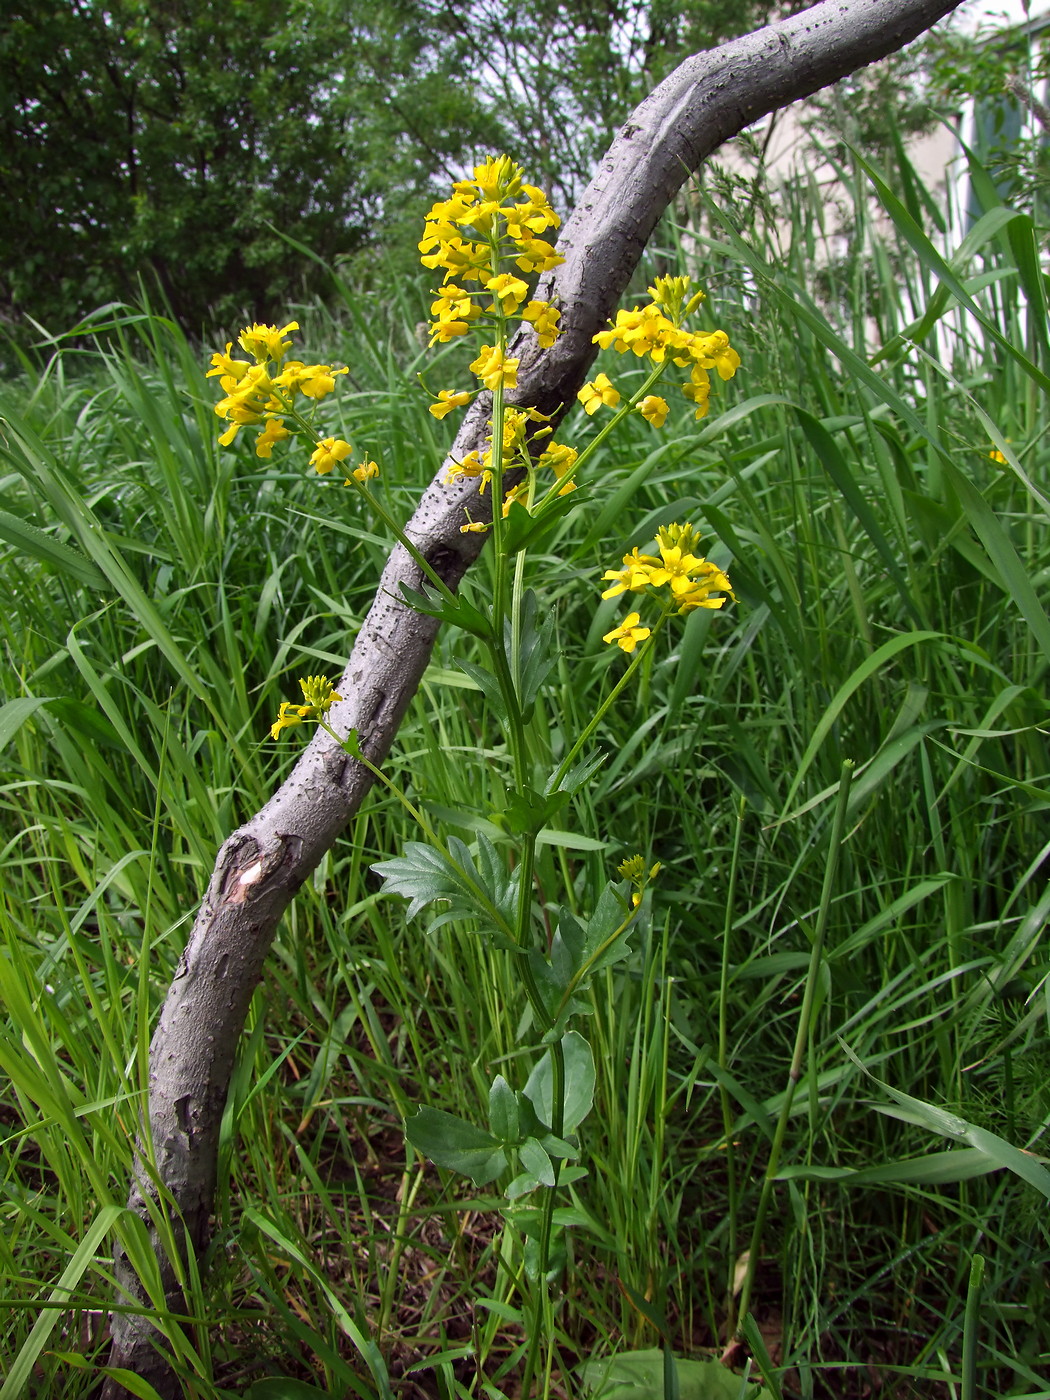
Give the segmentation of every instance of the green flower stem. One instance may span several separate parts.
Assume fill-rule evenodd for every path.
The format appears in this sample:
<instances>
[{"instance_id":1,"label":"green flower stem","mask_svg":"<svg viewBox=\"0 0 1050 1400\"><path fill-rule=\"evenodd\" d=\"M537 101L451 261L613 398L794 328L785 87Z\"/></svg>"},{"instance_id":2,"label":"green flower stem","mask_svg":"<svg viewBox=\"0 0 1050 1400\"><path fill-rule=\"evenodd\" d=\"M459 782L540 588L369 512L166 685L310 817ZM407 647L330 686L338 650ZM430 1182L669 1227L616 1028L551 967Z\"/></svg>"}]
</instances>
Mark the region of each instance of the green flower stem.
<instances>
[{"instance_id":1,"label":"green flower stem","mask_svg":"<svg viewBox=\"0 0 1050 1400\"><path fill-rule=\"evenodd\" d=\"M722 1074L719 1085L726 1157L728 1228L728 1256L731 1270L737 1257L737 1189L733 1135L733 1107L724 1077L728 1070L728 991L733 919L744 815L746 803L742 797L738 807L729 877L723 930L718 1019L718 1064ZM727 1335L732 1333L735 1327L733 1282L731 1276L727 1281Z\"/></svg>"},{"instance_id":2,"label":"green flower stem","mask_svg":"<svg viewBox=\"0 0 1050 1400\"><path fill-rule=\"evenodd\" d=\"M592 966L626 931L637 916L639 906L630 911L627 916L612 934L607 937L574 975L566 988L554 1019L555 1025L563 1013L565 1008L580 982L587 977Z\"/></svg>"},{"instance_id":3,"label":"green flower stem","mask_svg":"<svg viewBox=\"0 0 1050 1400\"><path fill-rule=\"evenodd\" d=\"M539 515L561 492L567 483L571 481L588 459L625 418L631 414L666 372L667 364L661 363L655 367L639 389L623 403L613 416L579 454L576 460L548 490L532 511L534 515Z\"/></svg>"},{"instance_id":4,"label":"green flower stem","mask_svg":"<svg viewBox=\"0 0 1050 1400\"><path fill-rule=\"evenodd\" d=\"M978 1381L978 1351L981 1295L985 1261L983 1256L975 1253L972 1257L964 1317L962 1364L961 1368L962 1378L961 1400L979 1400L980 1392Z\"/></svg>"},{"instance_id":5,"label":"green flower stem","mask_svg":"<svg viewBox=\"0 0 1050 1400\"><path fill-rule=\"evenodd\" d=\"M511 636L510 669L515 685L521 684L521 613L524 594L524 576L527 550L521 549L515 559L512 587L511 604Z\"/></svg>"},{"instance_id":6,"label":"green flower stem","mask_svg":"<svg viewBox=\"0 0 1050 1400\"><path fill-rule=\"evenodd\" d=\"M595 731L608 711L628 684L653 647L655 641L671 612L671 607L665 605L665 610L652 629L650 635L639 649L625 672L593 716L559 766L548 788L550 792L557 791L576 758Z\"/></svg>"},{"instance_id":7,"label":"green flower stem","mask_svg":"<svg viewBox=\"0 0 1050 1400\"><path fill-rule=\"evenodd\" d=\"M474 893L485 903L486 911L496 927L509 939L514 939L514 932L495 905L488 899L486 893L455 858L435 832L423 814L407 797L400 788L363 754L356 738L343 738L322 718L318 718L318 724L343 750L346 754L360 762L401 804L416 822L433 847L441 852L462 878L472 886ZM530 978L531 969L527 969Z\"/></svg>"},{"instance_id":8,"label":"green flower stem","mask_svg":"<svg viewBox=\"0 0 1050 1400\"><path fill-rule=\"evenodd\" d=\"M850 787L854 765L853 760L846 760L842 766L838 796L817 919L787 1085L765 1174L753 1229L746 1273L742 1289L738 1316L741 1324L747 1318L768 1208L779 1166L794 1096L802 1071L805 1049L810 1037L812 1014L833 890L846 824Z\"/></svg>"},{"instance_id":9,"label":"green flower stem","mask_svg":"<svg viewBox=\"0 0 1050 1400\"><path fill-rule=\"evenodd\" d=\"M504 642L502 621L497 614L494 618L494 634L487 643L494 670L507 711L508 726L507 737L514 767L515 790L523 793L527 778L527 744L516 683L511 671Z\"/></svg>"},{"instance_id":10,"label":"green flower stem","mask_svg":"<svg viewBox=\"0 0 1050 1400\"><path fill-rule=\"evenodd\" d=\"M318 721L319 726L340 746L347 755L362 763L371 774L396 798L415 821L431 843L446 854L444 846L423 814L408 798L400 788L363 754L356 738L345 738L340 736L322 716Z\"/></svg>"},{"instance_id":11,"label":"green flower stem","mask_svg":"<svg viewBox=\"0 0 1050 1400\"><path fill-rule=\"evenodd\" d=\"M384 523L391 533L406 550L424 574L435 586L447 601L455 602L455 595L377 498L350 474L348 480ZM289 401L274 390L274 396L282 405L284 414L293 420L296 425L316 443L320 443L315 428L302 417Z\"/></svg>"},{"instance_id":12,"label":"green flower stem","mask_svg":"<svg viewBox=\"0 0 1050 1400\"><path fill-rule=\"evenodd\" d=\"M533 1320L521 1389L522 1400L529 1400L542 1335L547 1338L547 1358L544 1370L543 1400L549 1395L554 1339L553 1318L551 1314L550 1292L547 1281L554 1215L561 1164L560 1159L553 1159L555 1182L548 1190L544 1201L539 1246L538 1276L534 1305ZM551 1045L553 1121L551 1126L554 1136L562 1137L564 1122L565 1071L563 1049L560 1040Z\"/></svg>"},{"instance_id":13,"label":"green flower stem","mask_svg":"<svg viewBox=\"0 0 1050 1400\"><path fill-rule=\"evenodd\" d=\"M503 494L503 456L504 386L501 374L492 395L490 454L492 523L492 534L495 557L495 571L493 593L493 632L498 643L502 646L505 584L507 563L504 546L505 525L502 514ZM493 296L495 319L495 344L502 358L507 354L507 322L498 296ZM493 221L489 236L491 272L495 278L501 271L500 238L497 221Z\"/></svg>"}]
</instances>

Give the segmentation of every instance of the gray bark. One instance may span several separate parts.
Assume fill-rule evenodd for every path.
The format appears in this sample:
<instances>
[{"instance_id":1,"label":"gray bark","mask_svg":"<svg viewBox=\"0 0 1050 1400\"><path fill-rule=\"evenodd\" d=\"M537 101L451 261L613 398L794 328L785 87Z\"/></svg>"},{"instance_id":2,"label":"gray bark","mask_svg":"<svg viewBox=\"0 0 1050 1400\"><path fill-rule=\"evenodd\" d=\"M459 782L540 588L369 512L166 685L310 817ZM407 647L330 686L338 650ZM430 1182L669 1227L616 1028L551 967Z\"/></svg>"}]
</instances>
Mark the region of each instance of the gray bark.
<instances>
[{"instance_id":1,"label":"gray bark","mask_svg":"<svg viewBox=\"0 0 1050 1400\"><path fill-rule=\"evenodd\" d=\"M686 61L643 101L615 139L557 243L566 263L545 278L538 294L561 305L564 331L552 349L540 352L530 330L519 337L518 401L560 417L572 403L596 354L591 338L610 320L659 218L691 172L722 143L760 118L902 47L956 7L960 0L823 0L805 12ZM239 1037L282 912L359 808L374 779L319 730L273 799L224 843L161 1014L150 1054L149 1134L156 1170L142 1166L151 1154L141 1146L129 1202L151 1231L171 1309L181 1313L185 1304L152 1222L159 1180L181 1215L186 1238L198 1254L206 1241L215 1188L219 1130ZM383 763L429 659L437 625L400 602L401 583L419 589L421 572L401 546L393 549L337 690L345 698L329 714L337 733L357 729L363 753L375 764ZM425 493L405 532L453 589L479 553L485 536L459 533L466 505L475 519L487 519L489 497L478 498L473 481L446 487L443 467ZM152 1383L164 1398L178 1395L177 1382L154 1344L157 1335L147 1316L119 1312L112 1317L112 1365L126 1367ZM466 415L450 456L459 459L483 445L490 405L483 395ZM142 1303L142 1290L128 1261L118 1249L114 1269L126 1301ZM103 1400L126 1396L123 1386L108 1382Z\"/></svg>"}]
</instances>

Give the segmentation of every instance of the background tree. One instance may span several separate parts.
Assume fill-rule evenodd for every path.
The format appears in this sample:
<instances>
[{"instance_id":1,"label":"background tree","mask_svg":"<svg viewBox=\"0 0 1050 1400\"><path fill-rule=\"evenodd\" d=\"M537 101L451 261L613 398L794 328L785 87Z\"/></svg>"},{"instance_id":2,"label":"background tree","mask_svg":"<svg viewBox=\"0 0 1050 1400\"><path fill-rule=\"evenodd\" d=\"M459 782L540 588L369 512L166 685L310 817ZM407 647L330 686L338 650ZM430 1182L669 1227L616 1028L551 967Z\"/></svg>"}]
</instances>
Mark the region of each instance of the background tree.
<instances>
[{"instance_id":1,"label":"background tree","mask_svg":"<svg viewBox=\"0 0 1050 1400\"><path fill-rule=\"evenodd\" d=\"M380 7L353 0L229 0L119 0L104 7L89 0L61 0L45 13L15 0L0 24L0 190L7 212L0 238L0 307L8 318L27 313L58 331L104 302L136 296L140 274L157 280L173 312L192 331L205 320L233 318L311 290L323 274L290 250L278 233L288 233L330 261L369 244L406 204L418 205L423 186L497 134L460 76L467 56L464 36L436 35L419 0L386 0Z\"/></svg>"}]
</instances>

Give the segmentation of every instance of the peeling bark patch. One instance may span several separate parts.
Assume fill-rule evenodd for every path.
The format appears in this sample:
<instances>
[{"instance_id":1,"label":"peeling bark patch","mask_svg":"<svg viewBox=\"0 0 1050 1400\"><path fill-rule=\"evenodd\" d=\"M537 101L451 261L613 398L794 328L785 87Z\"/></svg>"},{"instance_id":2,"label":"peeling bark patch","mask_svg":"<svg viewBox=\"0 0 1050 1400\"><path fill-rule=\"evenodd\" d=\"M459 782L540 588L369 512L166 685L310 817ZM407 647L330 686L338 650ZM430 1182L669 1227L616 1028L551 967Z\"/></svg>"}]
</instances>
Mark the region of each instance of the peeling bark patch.
<instances>
[{"instance_id":1,"label":"peeling bark patch","mask_svg":"<svg viewBox=\"0 0 1050 1400\"><path fill-rule=\"evenodd\" d=\"M221 902L225 904L242 904L247 900L251 886L263 878L264 868L262 858L257 855L258 846L251 842L252 858L248 864L236 866L227 872L223 881Z\"/></svg>"},{"instance_id":2,"label":"peeling bark patch","mask_svg":"<svg viewBox=\"0 0 1050 1400\"><path fill-rule=\"evenodd\" d=\"M263 864L261 860L257 860L246 870L241 873L238 879L238 883L242 886L245 886L257 883L261 879L263 872Z\"/></svg>"}]
</instances>

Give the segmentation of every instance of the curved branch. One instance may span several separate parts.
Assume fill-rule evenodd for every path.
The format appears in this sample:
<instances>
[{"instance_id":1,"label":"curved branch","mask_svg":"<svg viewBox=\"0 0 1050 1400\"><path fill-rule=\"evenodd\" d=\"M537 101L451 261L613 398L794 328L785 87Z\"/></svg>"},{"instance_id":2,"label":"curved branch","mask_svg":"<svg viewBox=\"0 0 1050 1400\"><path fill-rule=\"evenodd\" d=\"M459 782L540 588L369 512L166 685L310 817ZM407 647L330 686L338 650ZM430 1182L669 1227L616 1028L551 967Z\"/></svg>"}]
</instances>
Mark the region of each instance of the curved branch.
<instances>
[{"instance_id":1,"label":"curved branch","mask_svg":"<svg viewBox=\"0 0 1050 1400\"><path fill-rule=\"evenodd\" d=\"M592 337L611 318L656 223L691 172L722 143L762 116L817 90L903 46L956 7L960 0L823 0L802 13L686 61L647 97L618 134L558 241L566 262L545 278L538 294L562 306L564 331L552 349L540 353L531 330L519 336L518 400L560 417L572 403L596 354ZM161 1193L175 1203L187 1239L198 1253L206 1240L215 1189L219 1132L238 1041L280 917L295 894L355 814L374 779L320 730L271 801L225 841L160 1016L150 1054L149 1150L140 1146L129 1204L149 1227ZM357 729L363 753L377 766L385 758L430 657L437 625L401 602L401 583L419 588L421 572L399 545L392 552L338 688L344 698L329 714L338 733ZM480 552L484 536L460 533L465 507L482 520L491 504L470 480L446 487L441 468L405 530L431 565L453 589ZM147 1317L124 1312L114 1316L111 1364L130 1368L167 1396L175 1395L173 1376L151 1343L156 1334ZM490 408L484 395L474 403L455 440L449 460L482 449ZM170 1307L181 1312L183 1300L156 1231L151 1231ZM127 1299L140 1303L144 1295L128 1260L118 1250L116 1276ZM106 1400L126 1394L117 1383L108 1383Z\"/></svg>"}]
</instances>

